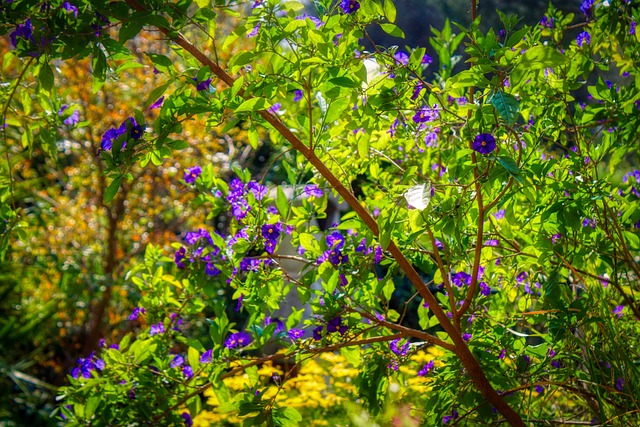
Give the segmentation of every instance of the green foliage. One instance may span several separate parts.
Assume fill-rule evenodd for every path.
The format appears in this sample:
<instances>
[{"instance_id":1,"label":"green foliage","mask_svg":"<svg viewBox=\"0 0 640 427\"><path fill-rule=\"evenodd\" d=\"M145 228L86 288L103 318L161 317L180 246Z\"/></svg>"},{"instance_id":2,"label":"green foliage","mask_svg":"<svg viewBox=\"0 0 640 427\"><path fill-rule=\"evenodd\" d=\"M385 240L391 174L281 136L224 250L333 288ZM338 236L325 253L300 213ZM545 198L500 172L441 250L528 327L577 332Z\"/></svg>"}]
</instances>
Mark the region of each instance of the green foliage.
<instances>
[{"instance_id":1,"label":"green foliage","mask_svg":"<svg viewBox=\"0 0 640 427\"><path fill-rule=\"evenodd\" d=\"M222 227L188 232L170 255L152 244L126 276L142 297L132 319L142 324L114 346L83 356L60 392L60 412L70 425L134 424L143 420L159 425L189 424L203 409L202 393L213 388L221 412L234 412L245 425L294 426L310 415L277 401L285 383L295 380L295 369L284 370L265 384L258 366L280 360L300 368L308 355L339 351L358 372L355 382L357 396L371 414L391 422L387 407L392 384L408 387L410 379L433 387L407 400L418 423L483 425L503 419L515 426L571 419L623 426L638 421L638 308L640 236L640 172L635 171L640 120L640 70L636 65L640 41L634 30L639 12L626 2L596 2L585 17L566 16L550 6L545 25L518 27L517 19L500 15L505 28L480 31L478 18L467 28L446 24L429 40L439 59L434 79L427 82L425 48L361 50L360 41L371 23L397 38L405 35L394 23L397 12L391 1L314 2L319 18L302 15L302 3L263 1L250 10L225 3L192 3L82 2L73 21L62 4L31 14L34 34L60 33L55 40L33 38L24 32L29 8L17 0L3 13L4 23L21 22L13 60L25 65L13 88L27 75L37 81L34 96L3 93L4 105L27 117L36 109L40 132L32 129L23 145L56 146L46 131L60 124L48 119L58 111L45 94L55 94L55 61L92 55L94 92L125 70L135 68L135 56L125 44L148 26L166 34L179 60L149 50L145 55L166 78L147 98L148 105L165 96L153 122L139 110L103 136L100 168L110 180L101 197L105 207L118 204L135 168L163 164L187 143L174 138L188 121L203 120L205 132L226 121L225 133L243 125L252 150L271 144L279 155L274 166L287 183L267 182L245 169L233 167L235 177L225 180L200 158L202 169L188 169L183 180L197 196L195 203ZM338 224L322 232L316 221L330 216L334 197L351 207ZM195 22L199 31L212 30L207 53L180 34ZM9 233L20 227L16 208L0 210L7 220L0 250L7 251ZM437 365L420 364L415 356L430 345L443 349ZM10 158L0 188L3 200L14 199ZM456 48L464 41L468 68L454 74ZM5 152L21 123L14 117L3 132ZM242 373L247 381L231 395L224 380ZM224 13L241 16L235 28L219 30ZM247 40L252 44L230 55L227 51ZM117 35L104 29L107 17L117 29ZM568 36L579 25L581 43Z\"/></svg>"}]
</instances>

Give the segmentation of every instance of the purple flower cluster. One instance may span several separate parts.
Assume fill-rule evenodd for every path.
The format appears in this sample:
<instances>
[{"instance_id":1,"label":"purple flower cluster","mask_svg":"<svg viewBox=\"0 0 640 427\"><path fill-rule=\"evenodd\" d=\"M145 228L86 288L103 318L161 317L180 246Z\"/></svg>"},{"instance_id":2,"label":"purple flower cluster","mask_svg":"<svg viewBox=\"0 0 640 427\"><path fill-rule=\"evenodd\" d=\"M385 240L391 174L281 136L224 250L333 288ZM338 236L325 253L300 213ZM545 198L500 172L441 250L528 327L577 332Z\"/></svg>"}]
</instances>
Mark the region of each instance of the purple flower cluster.
<instances>
[{"instance_id":1,"label":"purple flower cluster","mask_svg":"<svg viewBox=\"0 0 640 427\"><path fill-rule=\"evenodd\" d=\"M14 48L17 47L18 42L18 38L20 38L29 41L34 42L33 33L33 29L31 19L27 19L27 20L17 26L13 32L10 35L11 42Z\"/></svg>"},{"instance_id":2,"label":"purple flower cluster","mask_svg":"<svg viewBox=\"0 0 640 427\"><path fill-rule=\"evenodd\" d=\"M105 364L103 360L95 357L95 353L93 352L86 358L81 358L78 360L77 365L72 371L71 375L74 379L78 379L80 375L86 379L91 378L92 374L92 371L101 371L105 368Z\"/></svg>"},{"instance_id":3,"label":"purple flower cluster","mask_svg":"<svg viewBox=\"0 0 640 427\"><path fill-rule=\"evenodd\" d=\"M216 258L226 259L220 248L214 245L211 235L207 230L201 228L196 231L186 233L184 240L188 244L192 246L190 257L187 262L187 251L184 246L180 247L174 255L174 261L179 269L185 269L188 263L193 263L200 261L205 263L205 274L212 277L220 275L221 271L215 264ZM206 248L210 249L204 256L203 254Z\"/></svg>"},{"instance_id":4,"label":"purple flower cluster","mask_svg":"<svg viewBox=\"0 0 640 427\"><path fill-rule=\"evenodd\" d=\"M224 344L226 348L231 349L242 348L248 346L252 342L252 338L248 333L244 332L239 332L235 333L232 333L227 339Z\"/></svg>"},{"instance_id":5,"label":"purple flower cluster","mask_svg":"<svg viewBox=\"0 0 640 427\"><path fill-rule=\"evenodd\" d=\"M152 336L164 333L165 331L164 325L162 322L158 322L160 323L150 325L150 329L149 336Z\"/></svg>"},{"instance_id":6,"label":"purple flower cluster","mask_svg":"<svg viewBox=\"0 0 640 427\"><path fill-rule=\"evenodd\" d=\"M554 18L548 18L546 15L541 19L540 24L541 26L550 29L554 27Z\"/></svg>"},{"instance_id":7,"label":"purple flower cluster","mask_svg":"<svg viewBox=\"0 0 640 427\"><path fill-rule=\"evenodd\" d=\"M141 138L144 133L144 126L137 123L134 117L127 117L118 128L112 128L106 131L102 138L101 146L101 150L111 150L115 141L124 136L122 143L121 149L125 149L127 145L127 141L130 139L137 140Z\"/></svg>"},{"instance_id":8,"label":"purple flower cluster","mask_svg":"<svg viewBox=\"0 0 640 427\"><path fill-rule=\"evenodd\" d=\"M410 349L410 344L407 340L401 344L401 339L397 339L390 342L389 346L391 350L395 355L402 356L406 356L408 352Z\"/></svg>"},{"instance_id":9,"label":"purple flower cluster","mask_svg":"<svg viewBox=\"0 0 640 427\"><path fill-rule=\"evenodd\" d=\"M273 254L277 245L278 241L283 230L283 224L280 222L272 224L264 224L261 228L261 234L264 239L264 243L265 249L268 254Z\"/></svg>"},{"instance_id":10,"label":"purple flower cluster","mask_svg":"<svg viewBox=\"0 0 640 427\"><path fill-rule=\"evenodd\" d=\"M423 377L427 375L429 373L434 369L434 360L432 360L427 363L418 371L417 375Z\"/></svg>"},{"instance_id":11,"label":"purple flower cluster","mask_svg":"<svg viewBox=\"0 0 640 427\"><path fill-rule=\"evenodd\" d=\"M344 254L342 251L346 240L344 236L338 231L334 231L324 238L329 249L318 258L317 263L319 265L326 261L328 261L335 266L347 263L349 260L348 254Z\"/></svg>"},{"instance_id":12,"label":"purple flower cluster","mask_svg":"<svg viewBox=\"0 0 640 427\"><path fill-rule=\"evenodd\" d=\"M263 199L267 194L267 188L259 183L252 181L246 184L234 177L229 186L229 190L226 199L231 205L232 211L232 215L239 221L245 218L251 208L247 199L247 197L250 193L259 201Z\"/></svg>"}]
</instances>

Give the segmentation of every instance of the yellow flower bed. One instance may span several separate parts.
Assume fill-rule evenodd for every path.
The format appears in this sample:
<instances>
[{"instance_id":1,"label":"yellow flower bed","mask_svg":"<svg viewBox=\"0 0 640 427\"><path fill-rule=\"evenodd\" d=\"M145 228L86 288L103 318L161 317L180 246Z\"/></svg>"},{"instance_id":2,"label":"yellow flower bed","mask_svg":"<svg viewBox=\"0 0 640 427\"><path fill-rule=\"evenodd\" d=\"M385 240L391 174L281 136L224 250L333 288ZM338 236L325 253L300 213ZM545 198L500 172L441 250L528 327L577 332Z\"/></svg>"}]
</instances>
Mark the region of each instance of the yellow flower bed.
<instances>
[{"instance_id":1,"label":"yellow flower bed","mask_svg":"<svg viewBox=\"0 0 640 427\"><path fill-rule=\"evenodd\" d=\"M354 367L340 353L323 353L304 360L298 368L297 375L289 378L279 387L271 380L273 375L284 377L285 373L278 367L268 361L258 369L260 388L265 398L274 398L277 406L293 407L301 413L304 421L311 426L323 426L330 425L327 415L331 413L346 413L345 403L356 402L357 396L355 381L359 371ZM430 347L411 356L411 361L415 363L410 366L401 366L399 371L400 389L396 396L399 397L424 395L431 387L431 380L417 376L417 371L429 361L434 360L436 368L441 366L440 358L444 352L434 347ZM232 412L223 412L219 411L220 403L213 389L204 392L207 399L204 410L194 418L194 427L201 427L231 425L240 425L243 421ZM249 375L244 372L233 377L227 378L223 381L232 394L241 392L251 385Z\"/></svg>"}]
</instances>

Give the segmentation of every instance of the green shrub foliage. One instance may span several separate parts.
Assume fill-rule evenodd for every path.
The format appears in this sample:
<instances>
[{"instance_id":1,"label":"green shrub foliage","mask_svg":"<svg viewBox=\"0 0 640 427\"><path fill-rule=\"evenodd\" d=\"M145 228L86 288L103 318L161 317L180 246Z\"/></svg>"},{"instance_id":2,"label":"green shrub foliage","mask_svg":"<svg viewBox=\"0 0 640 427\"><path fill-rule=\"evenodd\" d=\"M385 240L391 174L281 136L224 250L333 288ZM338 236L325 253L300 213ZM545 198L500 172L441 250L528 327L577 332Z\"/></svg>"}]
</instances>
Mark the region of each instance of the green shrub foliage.
<instances>
[{"instance_id":1,"label":"green shrub foliage","mask_svg":"<svg viewBox=\"0 0 640 427\"><path fill-rule=\"evenodd\" d=\"M421 425L486 425L500 422L518 426L569 419L601 425L636 425L639 413L638 332L640 277L640 173L637 168L640 119L640 41L635 30L640 11L636 0L585 0L577 16L551 7L536 27L521 26L515 17L501 15L502 27L480 31L480 16L467 26L451 24L432 30L428 55L426 46L362 48L371 24L396 37L403 37L391 0L315 0L309 8L296 1L259 0L253 3L198 0L56 1L45 3L17 0L3 2L0 28L13 48L6 56L21 63L21 75L3 87L4 151L18 125L12 105L38 100L43 105L39 129L22 141L53 152L56 144L44 130L73 124L72 111L57 113L56 65L91 56L93 80L93 92L127 68L146 66L166 79L122 124L104 133L100 155L110 184L103 197L109 204L135 165L166 164L174 151L188 147L178 136L185 121L200 120L202 135L221 123L246 130L251 148L270 146L274 154L260 175L236 168L230 180L219 175L219 166L198 158L176 180L212 218L227 217L226 227L203 226L177 237L172 254L151 245L126 277L143 295L131 318L139 326L117 343L105 343L79 360L59 394L59 416L70 425L191 425L205 404L203 392L212 388L223 412L235 412L248 425L297 425L306 415L278 402L276 390L295 375L293 369L265 384L256 372L265 361L285 360L295 366L316 353L340 351L358 372L354 402L387 423L390 384L405 386L419 376L430 388L403 397ZM0 189L3 248L10 246L21 215L13 207L12 169L4 167ZM435 345L442 350L437 364L419 365L413 355ZM156 45L171 48L171 55L135 50L140 37L157 39ZM346 206L339 223L318 227L336 201ZM243 391L228 389L223 380L240 372L249 375ZM38 78L34 88L20 86L27 75ZM150 121L148 106L160 112Z\"/></svg>"}]
</instances>

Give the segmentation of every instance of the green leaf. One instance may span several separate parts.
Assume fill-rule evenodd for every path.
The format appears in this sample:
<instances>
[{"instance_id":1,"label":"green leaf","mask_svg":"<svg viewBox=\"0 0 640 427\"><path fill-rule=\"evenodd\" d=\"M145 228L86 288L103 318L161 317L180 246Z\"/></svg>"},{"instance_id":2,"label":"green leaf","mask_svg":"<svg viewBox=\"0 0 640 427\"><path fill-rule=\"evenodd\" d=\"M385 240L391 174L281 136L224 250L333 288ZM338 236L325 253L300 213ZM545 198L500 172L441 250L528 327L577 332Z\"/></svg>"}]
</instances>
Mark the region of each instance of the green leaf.
<instances>
[{"instance_id":1,"label":"green leaf","mask_svg":"<svg viewBox=\"0 0 640 427\"><path fill-rule=\"evenodd\" d=\"M111 202L117 193L117 190L118 192L123 177L122 176L118 176L112 181L106 190L104 195L104 199L105 203L107 203Z\"/></svg>"},{"instance_id":2,"label":"green leaf","mask_svg":"<svg viewBox=\"0 0 640 427\"><path fill-rule=\"evenodd\" d=\"M530 71L540 70L545 68L549 68L566 64L569 60L566 56L562 54L554 48L549 46L539 45L530 49L522 56L519 64L514 69L511 74L511 83L513 87L517 86Z\"/></svg>"},{"instance_id":3,"label":"green leaf","mask_svg":"<svg viewBox=\"0 0 640 427\"><path fill-rule=\"evenodd\" d=\"M509 125L513 125L517 120L519 116L519 101L512 95L501 91L497 91L489 98L489 102L495 107L498 113L505 121Z\"/></svg>"},{"instance_id":4,"label":"green leaf","mask_svg":"<svg viewBox=\"0 0 640 427\"><path fill-rule=\"evenodd\" d=\"M394 23L396 19L396 9L394 4L392 0L385 0L384 3L384 14L388 21L392 23Z\"/></svg>"},{"instance_id":5,"label":"green leaf","mask_svg":"<svg viewBox=\"0 0 640 427\"><path fill-rule=\"evenodd\" d=\"M235 110L236 113L240 112L251 111L257 111L264 110L271 105L263 98L255 97L256 98L251 98L245 101L241 104Z\"/></svg>"},{"instance_id":6,"label":"green leaf","mask_svg":"<svg viewBox=\"0 0 640 427\"><path fill-rule=\"evenodd\" d=\"M255 126L251 125L249 129L248 130L248 139L251 146L254 150L258 148L259 144L259 135L258 131Z\"/></svg>"},{"instance_id":7,"label":"green leaf","mask_svg":"<svg viewBox=\"0 0 640 427\"><path fill-rule=\"evenodd\" d=\"M197 370L200 364L199 360L200 356L200 353L194 348L189 346L187 354L187 359L189 364L194 371Z\"/></svg>"},{"instance_id":8,"label":"green leaf","mask_svg":"<svg viewBox=\"0 0 640 427\"><path fill-rule=\"evenodd\" d=\"M154 65L157 70L163 73L169 73L173 68L173 63L167 56L159 54L154 54L146 53Z\"/></svg>"},{"instance_id":9,"label":"green leaf","mask_svg":"<svg viewBox=\"0 0 640 427\"><path fill-rule=\"evenodd\" d=\"M315 236L309 233L301 233L300 236L300 244L304 249L313 253L318 253L321 251L317 240Z\"/></svg>"},{"instance_id":10,"label":"green leaf","mask_svg":"<svg viewBox=\"0 0 640 427\"><path fill-rule=\"evenodd\" d=\"M451 77L447 82L447 86L450 88L458 88L474 86L485 87L489 85L490 83L484 76L481 71L477 68L471 68L473 69L463 71Z\"/></svg>"},{"instance_id":11,"label":"green leaf","mask_svg":"<svg viewBox=\"0 0 640 427\"><path fill-rule=\"evenodd\" d=\"M54 75L52 69L48 63L42 63L38 76L41 87L48 91L52 90L54 83Z\"/></svg>"},{"instance_id":12,"label":"green leaf","mask_svg":"<svg viewBox=\"0 0 640 427\"><path fill-rule=\"evenodd\" d=\"M287 198L281 186L278 186L276 196L276 206L281 217L283 218L287 218L288 211L289 207Z\"/></svg>"},{"instance_id":13,"label":"green leaf","mask_svg":"<svg viewBox=\"0 0 640 427\"><path fill-rule=\"evenodd\" d=\"M520 180L520 170L516 162L511 158L507 156L500 156L496 159L505 170L516 179Z\"/></svg>"},{"instance_id":14,"label":"green leaf","mask_svg":"<svg viewBox=\"0 0 640 427\"><path fill-rule=\"evenodd\" d=\"M93 82L92 89L95 94L102 86L106 80L107 62L105 54L101 48L97 47L94 50L92 61L93 75Z\"/></svg>"},{"instance_id":15,"label":"green leaf","mask_svg":"<svg viewBox=\"0 0 640 427\"><path fill-rule=\"evenodd\" d=\"M402 38L406 38L404 33L397 25L389 23L381 23L380 25L383 31L388 34L394 37Z\"/></svg>"},{"instance_id":16,"label":"green leaf","mask_svg":"<svg viewBox=\"0 0 640 427\"><path fill-rule=\"evenodd\" d=\"M124 23L120 29L119 33L119 37L118 39L121 44L135 37L141 30L143 26L143 22L139 19L131 19Z\"/></svg>"}]
</instances>

